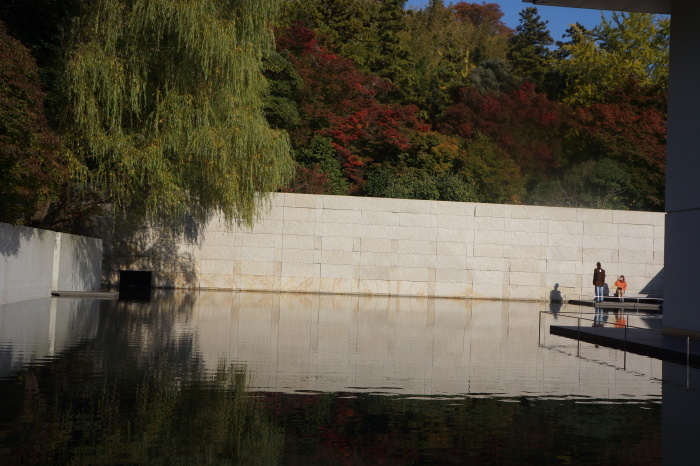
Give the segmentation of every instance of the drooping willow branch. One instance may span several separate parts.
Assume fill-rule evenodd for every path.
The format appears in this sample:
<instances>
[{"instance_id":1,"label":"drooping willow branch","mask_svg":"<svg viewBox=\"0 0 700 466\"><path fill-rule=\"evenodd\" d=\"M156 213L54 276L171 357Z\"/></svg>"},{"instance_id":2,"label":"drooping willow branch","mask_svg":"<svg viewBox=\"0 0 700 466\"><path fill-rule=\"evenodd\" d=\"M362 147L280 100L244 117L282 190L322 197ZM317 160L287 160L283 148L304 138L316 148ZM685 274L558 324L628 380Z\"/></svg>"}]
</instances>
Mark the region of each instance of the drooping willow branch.
<instances>
[{"instance_id":1,"label":"drooping willow branch","mask_svg":"<svg viewBox=\"0 0 700 466\"><path fill-rule=\"evenodd\" d=\"M229 222L240 221L251 224L255 216L257 201L286 182L293 168L286 133L270 129L262 113L262 98L268 88L260 69L262 54L273 45L270 24L280 2L272 0L96 0L88 5L76 24L68 69L71 108L74 128L71 145L87 167L84 179L107 193L119 210L139 203L150 218L160 215L206 214L219 209Z\"/></svg>"}]
</instances>

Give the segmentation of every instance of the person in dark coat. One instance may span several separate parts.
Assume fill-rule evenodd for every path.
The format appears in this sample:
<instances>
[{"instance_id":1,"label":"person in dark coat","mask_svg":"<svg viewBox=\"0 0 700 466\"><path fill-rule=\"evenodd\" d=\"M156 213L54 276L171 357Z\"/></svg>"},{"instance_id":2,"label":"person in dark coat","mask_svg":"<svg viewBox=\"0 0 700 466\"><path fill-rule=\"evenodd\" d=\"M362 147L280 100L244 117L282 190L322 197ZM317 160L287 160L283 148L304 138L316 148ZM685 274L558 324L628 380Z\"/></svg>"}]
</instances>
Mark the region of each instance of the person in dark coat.
<instances>
[{"instance_id":1,"label":"person in dark coat","mask_svg":"<svg viewBox=\"0 0 700 466\"><path fill-rule=\"evenodd\" d=\"M601 264L599 261L595 270L594 268L593 280L593 284L595 288L595 302L602 302L604 293L605 279L605 270L601 268Z\"/></svg>"}]
</instances>

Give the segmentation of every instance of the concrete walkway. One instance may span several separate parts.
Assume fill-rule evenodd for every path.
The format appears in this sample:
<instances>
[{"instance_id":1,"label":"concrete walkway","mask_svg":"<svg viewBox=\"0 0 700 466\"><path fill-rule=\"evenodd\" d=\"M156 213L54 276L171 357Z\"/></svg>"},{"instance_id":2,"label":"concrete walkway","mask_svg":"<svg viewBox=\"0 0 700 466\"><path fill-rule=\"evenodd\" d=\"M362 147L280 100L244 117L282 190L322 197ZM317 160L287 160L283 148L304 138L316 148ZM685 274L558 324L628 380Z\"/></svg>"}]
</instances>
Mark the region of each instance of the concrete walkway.
<instances>
[{"instance_id":1,"label":"concrete walkway","mask_svg":"<svg viewBox=\"0 0 700 466\"><path fill-rule=\"evenodd\" d=\"M79 291L61 291L58 290L50 292L52 297L77 298L104 299L116 299L120 296L118 292L107 292L99 291L101 292Z\"/></svg>"},{"instance_id":2,"label":"concrete walkway","mask_svg":"<svg viewBox=\"0 0 700 466\"><path fill-rule=\"evenodd\" d=\"M551 325L550 330L551 334L579 340L612 348L624 350L634 353L669 361L679 362L684 364L688 362L694 365L700 365L700 340L679 336L667 335L655 330L636 328L614 327L587 327Z\"/></svg>"}]
</instances>

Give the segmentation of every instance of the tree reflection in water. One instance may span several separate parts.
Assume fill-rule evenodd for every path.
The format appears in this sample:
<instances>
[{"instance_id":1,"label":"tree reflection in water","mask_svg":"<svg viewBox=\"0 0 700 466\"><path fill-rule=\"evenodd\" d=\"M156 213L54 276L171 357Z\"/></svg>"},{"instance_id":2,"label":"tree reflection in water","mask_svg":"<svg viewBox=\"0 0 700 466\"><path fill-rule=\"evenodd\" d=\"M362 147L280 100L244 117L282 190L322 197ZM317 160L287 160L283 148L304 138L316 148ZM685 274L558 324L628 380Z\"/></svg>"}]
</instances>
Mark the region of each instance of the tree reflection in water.
<instances>
[{"instance_id":1,"label":"tree reflection in water","mask_svg":"<svg viewBox=\"0 0 700 466\"><path fill-rule=\"evenodd\" d=\"M154 366L137 369L130 378L91 377L90 362L79 349L48 365L29 369L0 385L4 397L0 419L0 464L216 464L220 463L277 464L282 451L283 435L265 413L259 400L246 392L246 369L222 362L216 372L206 375L196 369L175 375L162 360Z\"/></svg>"},{"instance_id":2,"label":"tree reflection in water","mask_svg":"<svg viewBox=\"0 0 700 466\"><path fill-rule=\"evenodd\" d=\"M231 464L484 464L659 464L661 452L661 403L655 363L636 358L636 372L620 370L616 351L588 348L583 358L575 358L575 342L550 339L548 348L538 345L539 305L304 295L156 292L148 303L102 303L88 336L73 340L55 355L0 381L0 464ZM0 342L0 351L36 353L39 346L17 339Z\"/></svg>"}]
</instances>

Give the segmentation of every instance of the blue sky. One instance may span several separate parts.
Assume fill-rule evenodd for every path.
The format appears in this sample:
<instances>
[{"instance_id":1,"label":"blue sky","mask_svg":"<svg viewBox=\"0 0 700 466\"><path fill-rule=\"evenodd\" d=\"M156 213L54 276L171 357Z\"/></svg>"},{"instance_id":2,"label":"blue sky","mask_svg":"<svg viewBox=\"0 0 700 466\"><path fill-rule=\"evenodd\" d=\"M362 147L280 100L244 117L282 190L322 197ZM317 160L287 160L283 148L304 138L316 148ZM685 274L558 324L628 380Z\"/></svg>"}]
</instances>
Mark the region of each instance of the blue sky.
<instances>
[{"instance_id":1,"label":"blue sky","mask_svg":"<svg viewBox=\"0 0 700 466\"><path fill-rule=\"evenodd\" d=\"M599 10L592 10L546 6L537 6L539 13L543 20L549 21L547 25L551 35L554 40L560 40L562 35L569 25L578 21L587 28L592 28L600 23L601 13ZM503 20L505 24L514 29L519 23L519 13L522 9L533 5L524 3L520 0L486 0L486 3L496 3L500 5L504 15ZM428 4L428 0L408 0L405 6L422 8ZM445 5L456 3L460 0L444 0ZM481 3L485 0L463 0L472 3Z\"/></svg>"}]
</instances>

